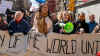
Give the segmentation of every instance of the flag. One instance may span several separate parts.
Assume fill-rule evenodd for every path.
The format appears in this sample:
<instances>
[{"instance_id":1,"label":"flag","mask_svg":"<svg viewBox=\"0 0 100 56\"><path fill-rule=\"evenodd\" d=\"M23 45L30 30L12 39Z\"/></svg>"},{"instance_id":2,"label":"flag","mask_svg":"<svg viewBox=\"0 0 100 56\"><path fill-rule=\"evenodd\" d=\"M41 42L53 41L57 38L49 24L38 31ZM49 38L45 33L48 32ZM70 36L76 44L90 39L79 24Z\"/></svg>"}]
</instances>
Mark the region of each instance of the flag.
<instances>
[{"instance_id":1,"label":"flag","mask_svg":"<svg viewBox=\"0 0 100 56\"><path fill-rule=\"evenodd\" d=\"M40 3L45 3L45 0L35 0Z\"/></svg>"}]
</instances>

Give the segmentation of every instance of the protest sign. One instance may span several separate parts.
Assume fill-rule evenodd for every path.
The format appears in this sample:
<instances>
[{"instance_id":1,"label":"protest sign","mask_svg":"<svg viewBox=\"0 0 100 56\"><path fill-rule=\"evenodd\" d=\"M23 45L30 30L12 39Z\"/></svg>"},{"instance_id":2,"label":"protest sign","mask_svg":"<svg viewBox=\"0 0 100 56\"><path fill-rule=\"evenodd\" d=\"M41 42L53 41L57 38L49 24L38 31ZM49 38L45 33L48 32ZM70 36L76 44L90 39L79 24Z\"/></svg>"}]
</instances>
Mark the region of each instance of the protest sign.
<instances>
[{"instance_id":1,"label":"protest sign","mask_svg":"<svg viewBox=\"0 0 100 56\"><path fill-rule=\"evenodd\" d=\"M100 52L100 35L92 34L83 34L75 35L77 34L69 35L64 35L51 32L50 34L49 32L46 38L45 35L40 33L34 32L30 32L26 35L24 35L21 33L16 33L12 36L9 36L9 34L3 31L0 31L1 32L3 33L0 33L0 55L5 56L3 55L14 56L40 56L38 55L43 56L74 56L72 55L77 56L94 56L96 55L99 50Z\"/></svg>"}]
</instances>

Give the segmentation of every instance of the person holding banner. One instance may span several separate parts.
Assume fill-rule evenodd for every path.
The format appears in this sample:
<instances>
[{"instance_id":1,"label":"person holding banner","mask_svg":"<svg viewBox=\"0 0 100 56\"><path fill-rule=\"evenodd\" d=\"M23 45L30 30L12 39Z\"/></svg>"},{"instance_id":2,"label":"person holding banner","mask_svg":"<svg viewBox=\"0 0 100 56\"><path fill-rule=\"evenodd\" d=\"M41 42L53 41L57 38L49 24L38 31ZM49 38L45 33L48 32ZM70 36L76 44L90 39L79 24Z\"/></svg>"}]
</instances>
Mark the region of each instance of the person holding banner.
<instances>
[{"instance_id":1,"label":"person holding banner","mask_svg":"<svg viewBox=\"0 0 100 56\"><path fill-rule=\"evenodd\" d=\"M5 22L6 15L2 13L0 13L0 30L4 30L7 34L8 32L8 25L6 21Z\"/></svg>"},{"instance_id":2,"label":"person holding banner","mask_svg":"<svg viewBox=\"0 0 100 56\"><path fill-rule=\"evenodd\" d=\"M82 33L89 33L89 26L85 21L85 13L81 12L80 14L79 12L78 18L79 18L74 24L74 29L77 34L79 34L79 33L81 29L85 31L82 31Z\"/></svg>"},{"instance_id":3,"label":"person holding banner","mask_svg":"<svg viewBox=\"0 0 100 56\"><path fill-rule=\"evenodd\" d=\"M52 20L50 18L49 11L48 7L49 8L47 4L44 3L40 5L39 9L39 13L35 16L33 28L36 32L41 32L39 33L47 34L48 32L52 32L53 31L53 27Z\"/></svg>"},{"instance_id":4,"label":"person holding banner","mask_svg":"<svg viewBox=\"0 0 100 56\"><path fill-rule=\"evenodd\" d=\"M23 19L22 18L23 16L21 12L19 11L18 10L15 14L15 19L11 21L10 22L8 26L9 28L9 34L12 35L14 34L12 33L17 33L21 32L25 35L30 31L31 27L29 23Z\"/></svg>"},{"instance_id":5,"label":"person holding banner","mask_svg":"<svg viewBox=\"0 0 100 56\"><path fill-rule=\"evenodd\" d=\"M60 23L64 23L65 24L69 22L71 22L69 15L70 14L66 11L65 10L62 14L62 21L56 24L55 27L55 32L57 33L66 34L64 35L69 34L73 34L73 32L70 33L62 32L61 33L62 27L59 26Z\"/></svg>"},{"instance_id":6,"label":"person holding banner","mask_svg":"<svg viewBox=\"0 0 100 56\"><path fill-rule=\"evenodd\" d=\"M89 24L89 33L93 33L92 32L94 29L98 24L95 20L95 15L93 14L92 13L89 17L90 21L86 23Z\"/></svg>"}]
</instances>

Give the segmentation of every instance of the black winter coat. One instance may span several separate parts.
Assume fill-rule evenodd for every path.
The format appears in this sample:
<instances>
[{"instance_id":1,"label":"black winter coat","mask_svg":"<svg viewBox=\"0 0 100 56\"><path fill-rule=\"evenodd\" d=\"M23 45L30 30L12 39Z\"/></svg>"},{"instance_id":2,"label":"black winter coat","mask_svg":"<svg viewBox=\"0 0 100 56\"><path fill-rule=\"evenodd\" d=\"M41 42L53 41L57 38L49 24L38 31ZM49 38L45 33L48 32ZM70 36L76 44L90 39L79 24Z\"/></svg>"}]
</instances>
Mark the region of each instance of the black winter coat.
<instances>
[{"instance_id":1,"label":"black winter coat","mask_svg":"<svg viewBox=\"0 0 100 56\"><path fill-rule=\"evenodd\" d=\"M16 33L21 32L24 33L22 32L28 33L30 31L31 27L28 22L23 19L18 23L15 21L15 19L11 21L10 22L8 26L9 28L9 33L13 33L11 32Z\"/></svg>"},{"instance_id":2,"label":"black winter coat","mask_svg":"<svg viewBox=\"0 0 100 56\"><path fill-rule=\"evenodd\" d=\"M85 33L89 33L89 25L84 21L86 20L82 21L79 19L74 23L74 29L75 33L76 31L80 32L80 28L83 28L85 32Z\"/></svg>"},{"instance_id":3,"label":"black winter coat","mask_svg":"<svg viewBox=\"0 0 100 56\"><path fill-rule=\"evenodd\" d=\"M69 22L60 21L62 22L56 23L54 27L55 27L55 31L53 32L58 33L60 33L61 28L62 29L59 25L59 23L64 23L65 24ZM69 34L67 35L72 34L74 33L74 28L73 31L70 33L64 33L64 32L61 34Z\"/></svg>"},{"instance_id":4,"label":"black winter coat","mask_svg":"<svg viewBox=\"0 0 100 56\"><path fill-rule=\"evenodd\" d=\"M58 20L54 20L56 21L53 21L53 32L57 31L56 30L56 26L55 28L56 23L58 23Z\"/></svg>"}]
</instances>

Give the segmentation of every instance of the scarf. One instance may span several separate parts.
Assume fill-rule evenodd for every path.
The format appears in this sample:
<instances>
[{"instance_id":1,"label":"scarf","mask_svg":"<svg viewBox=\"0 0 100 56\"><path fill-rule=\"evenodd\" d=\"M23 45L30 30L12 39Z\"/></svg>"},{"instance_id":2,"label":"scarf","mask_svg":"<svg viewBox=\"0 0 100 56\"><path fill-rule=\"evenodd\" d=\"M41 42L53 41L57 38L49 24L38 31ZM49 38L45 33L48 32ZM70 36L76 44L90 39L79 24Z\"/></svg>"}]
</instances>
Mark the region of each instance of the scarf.
<instances>
[{"instance_id":1,"label":"scarf","mask_svg":"<svg viewBox=\"0 0 100 56\"><path fill-rule=\"evenodd\" d=\"M40 13L36 16L36 17L38 29L38 32L45 34L47 33L47 25L45 21L45 19L48 15L48 13L44 14L44 15Z\"/></svg>"},{"instance_id":2,"label":"scarf","mask_svg":"<svg viewBox=\"0 0 100 56\"><path fill-rule=\"evenodd\" d=\"M15 17L15 21L18 23L22 20L22 18L19 20L18 21Z\"/></svg>"}]
</instances>

